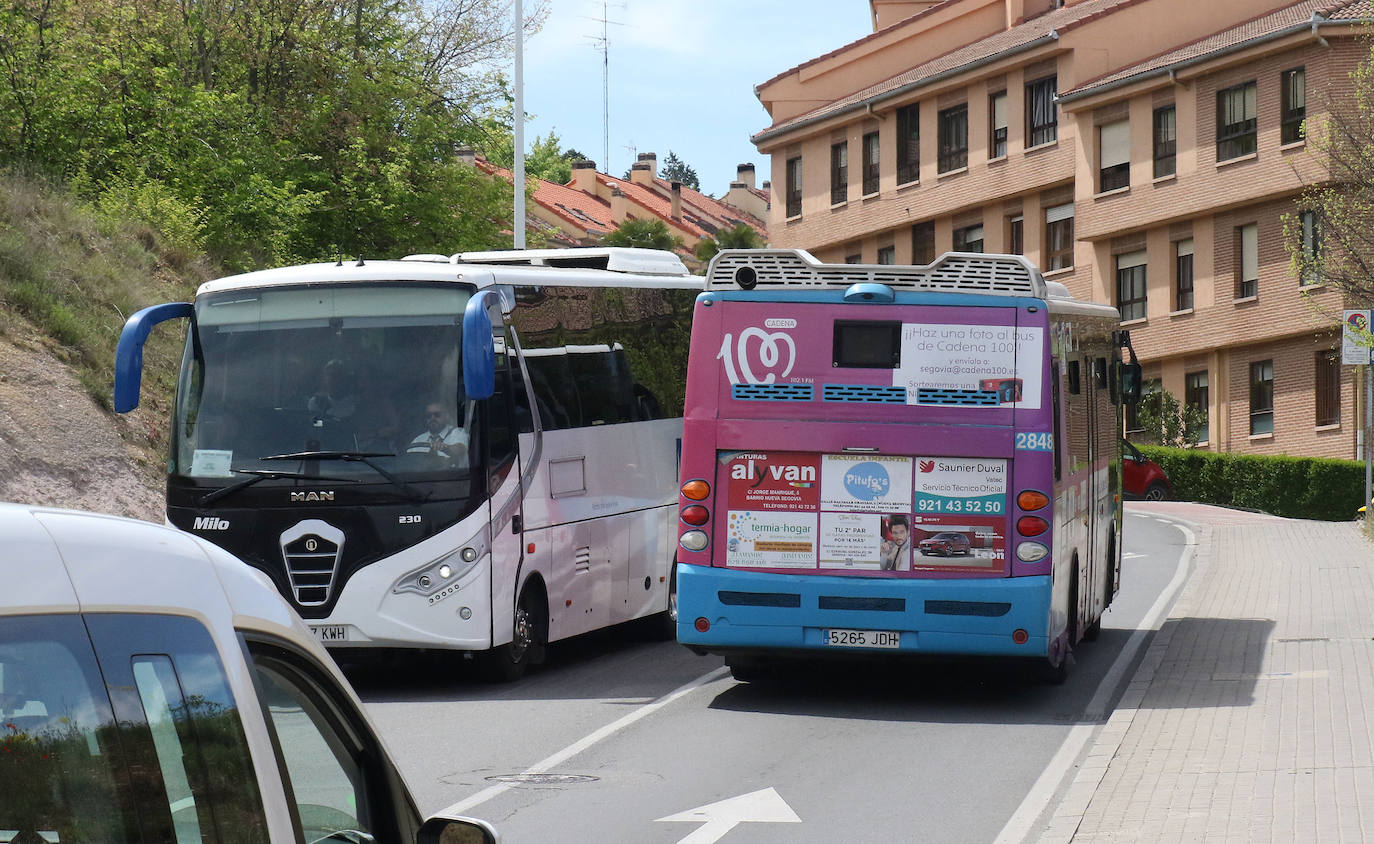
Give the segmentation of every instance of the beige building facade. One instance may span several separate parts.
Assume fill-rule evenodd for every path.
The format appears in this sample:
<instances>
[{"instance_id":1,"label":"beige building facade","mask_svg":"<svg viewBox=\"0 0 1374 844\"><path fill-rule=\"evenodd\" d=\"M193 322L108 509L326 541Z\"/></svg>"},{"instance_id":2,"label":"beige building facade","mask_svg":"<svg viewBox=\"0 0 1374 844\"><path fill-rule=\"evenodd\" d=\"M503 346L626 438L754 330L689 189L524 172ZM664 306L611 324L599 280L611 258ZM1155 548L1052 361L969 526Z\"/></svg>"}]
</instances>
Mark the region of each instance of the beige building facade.
<instances>
[{"instance_id":1,"label":"beige building facade","mask_svg":"<svg viewBox=\"0 0 1374 844\"><path fill-rule=\"evenodd\" d=\"M1119 306L1148 380L1206 415L1206 447L1244 453L1356 458L1359 399L1352 368L1339 364L1341 293L1318 278L1300 279L1293 270L1287 243L1317 249L1319 230L1297 205L1304 186L1322 181L1325 170L1303 134L1350 97L1350 72L1369 54L1364 29L1374 17L1370 0L942 0L870 0L875 33L778 75L755 89L774 121L753 140L772 160L771 240L774 246L806 248L824 262L923 263L948 250L1022 253L1077 296Z\"/></svg>"}]
</instances>

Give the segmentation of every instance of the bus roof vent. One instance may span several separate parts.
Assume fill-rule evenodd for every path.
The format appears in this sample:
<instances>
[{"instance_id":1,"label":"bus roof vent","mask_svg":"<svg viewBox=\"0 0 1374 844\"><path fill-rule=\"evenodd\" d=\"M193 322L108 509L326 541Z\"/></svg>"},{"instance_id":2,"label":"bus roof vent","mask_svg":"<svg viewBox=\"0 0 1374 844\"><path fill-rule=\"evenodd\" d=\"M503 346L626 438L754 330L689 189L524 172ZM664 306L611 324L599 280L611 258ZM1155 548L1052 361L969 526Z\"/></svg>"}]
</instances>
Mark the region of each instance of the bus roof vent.
<instances>
[{"instance_id":1,"label":"bus roof vent","mask_svg":"<svg viewBox=\"0 0 1374 844\"><path fill-rule=\"evenodd\" d=\"M690 276L690 272L676 254L662 250L622 247L577 248L483 251L458 253L449 258L452 263L513 266L539 266L575 269L596 269L627 273L667 276Z\"/></svg>"},{"instance_id":2,"label":"bus roof vent","mask_svg":"<svg viewBox=\"0 0 1374 844\"><path fill-rule=\"evenodd\" d=\"M887 285L895 289L977 293L1046 298L1050 291L1040 272L1024 256L977 253L948 252L927 266L824 264L805 251L793 249L762 249L758 250L722 250L712 259L707 272L706 290L806 288L847 288L854 284L867 282Z\"/></svg>"}]
</instances>

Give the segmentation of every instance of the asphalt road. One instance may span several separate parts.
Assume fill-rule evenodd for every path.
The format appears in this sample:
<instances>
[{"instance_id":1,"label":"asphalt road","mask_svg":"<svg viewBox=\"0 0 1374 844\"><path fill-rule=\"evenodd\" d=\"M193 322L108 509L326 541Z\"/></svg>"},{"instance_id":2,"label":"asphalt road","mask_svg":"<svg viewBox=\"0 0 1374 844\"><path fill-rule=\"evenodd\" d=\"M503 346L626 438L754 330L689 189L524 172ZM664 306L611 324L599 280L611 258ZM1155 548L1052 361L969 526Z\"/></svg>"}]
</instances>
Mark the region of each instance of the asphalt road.
<instances>
[{"instance_id":1,"label":"asphalt road","mask_svg":"<svg viewBox=\"0 0 1374 844\"><path fill-rule=\"evenodd\" d=\"M1058 687L1039 684L1018 667L1002 663L918 664L868 663L812 670L769 685L735 683L716 657L699 657L632 626L550 646L548 664L513 685L489 686L461 659L399 658L348 672L426 813L451 808L495 822L506 842L957 842L1021 841L1050 808L1076 751L1111 711L1149 637L1138 633L1164 608L1179 583L1185 533L1161 520L1135 513L1128 504L1122 586L1097 642L1080 645L1068 683Z\"/></svg>"}]
</instances>

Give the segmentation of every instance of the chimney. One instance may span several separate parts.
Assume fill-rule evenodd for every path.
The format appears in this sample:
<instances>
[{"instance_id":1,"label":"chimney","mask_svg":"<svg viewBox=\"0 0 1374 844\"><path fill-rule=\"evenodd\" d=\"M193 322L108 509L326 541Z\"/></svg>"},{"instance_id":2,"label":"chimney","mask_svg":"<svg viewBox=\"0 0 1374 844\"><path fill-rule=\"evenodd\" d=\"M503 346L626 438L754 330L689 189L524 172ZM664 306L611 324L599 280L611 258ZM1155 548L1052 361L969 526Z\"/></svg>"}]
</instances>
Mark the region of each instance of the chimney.
<instances>
[{"instance_id":1,"label":"chimney","mask_svg":"<svg viewBox=\"0 0 1374 844\"><path fill-rule=\"evenodd\" d=\"M753 189L755 185L755 166L751 163L742 163L737 166L737 177L736 181L743 182L747 188Z\"/></svg>"},{"instance_id":2,"label":"chimney","mask_svg":"<svg viewBox=\"0 0 1374 844\"><path fill-rule=\"evenodd\" d=\"M475 166L476 154L473 148L469 147L461 147L456 150L456 154L459 161L469 166Z\"/></svg>"},{"instance_id":3,"label":"chimney","mask_svg":"<svg viewBox=\"0 0 1374 844\"><path fill-rule=\"evenodd\" d=\"M671 181L671 208L670 215L673 220L681 221L682 217L682 206L681 181Z\"/></svg>"},{"instance_id":4,"label":"chimney","mask_svg":"<svg viewBox=\"0 0 1374 844\"><path fill-rule=\"evenodd\" d=\"M647 164L649 169L651 179L657 177L657 162L656 153L651 152L637 154L637 163L642 164Z\"/></svg>"},{"instance_id":5,"label":"chimney","mask_svg":"<svg viewBox=\"0 0 1374 844\"><path fill-rule=\"evenodd\" d=\"M762 182L760 189L766 192L771 192L771 180L766 180Z\"/></svg>"},{"instance_id":6,"label":"chimney","mask_svg":"<svg viewBox=\"0 0 1374 844\"><path fill-rule=\"evenodd\" d=\"M612 222L618 226L626 221L627 217L627 209L628 203L624 194L619 187L612 188L610 203Z\"/></svg>"},{"instance_id":7,"label":"chimney","mask_svg":"<svg viewBox=\"0 0 1374 844\"><path fill-rule=\"evenodd\" d=\"M634 184L648 186L652 184L654 177L650 162L638 161L631 166L630 181Z\"/></svg>"},{"instance_id":8,"label":"chimney","mask_svg":"<svg viewBox=\"0 0 1374 844\"><path fill-rule=\"evenodd\" d=\"M596 163L588 160L580 160L571 163L572 181L572 187L577 190L593 196L597 194L596 185Z\"/></svg>"}]
</instances>

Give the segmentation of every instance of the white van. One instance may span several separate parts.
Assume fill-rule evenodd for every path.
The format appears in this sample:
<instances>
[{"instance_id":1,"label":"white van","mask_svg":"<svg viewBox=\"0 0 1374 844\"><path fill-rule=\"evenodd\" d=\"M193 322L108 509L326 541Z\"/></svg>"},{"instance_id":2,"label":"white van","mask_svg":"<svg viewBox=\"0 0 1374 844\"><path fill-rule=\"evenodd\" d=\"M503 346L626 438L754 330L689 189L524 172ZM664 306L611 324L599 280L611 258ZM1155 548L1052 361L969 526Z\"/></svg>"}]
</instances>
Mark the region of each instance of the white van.
<instances>
[{"instance_id":1,"label":"white van","mask_svg":"<svg viewBox=\"0 0 1374 844\"><path fill-rule=\"evenodd\" d=\"M417 842L491 844L498 836L482 821L460 818L423 819L345 679L316 639L263 575L206 541L150 523L87 513L0 504L0 842Z\"/></svg>"}]
</instances>

